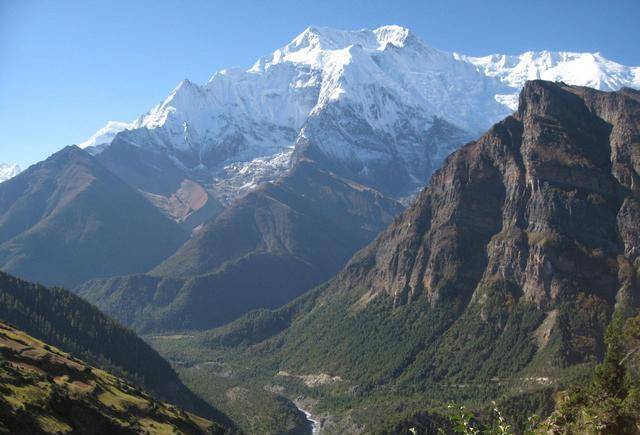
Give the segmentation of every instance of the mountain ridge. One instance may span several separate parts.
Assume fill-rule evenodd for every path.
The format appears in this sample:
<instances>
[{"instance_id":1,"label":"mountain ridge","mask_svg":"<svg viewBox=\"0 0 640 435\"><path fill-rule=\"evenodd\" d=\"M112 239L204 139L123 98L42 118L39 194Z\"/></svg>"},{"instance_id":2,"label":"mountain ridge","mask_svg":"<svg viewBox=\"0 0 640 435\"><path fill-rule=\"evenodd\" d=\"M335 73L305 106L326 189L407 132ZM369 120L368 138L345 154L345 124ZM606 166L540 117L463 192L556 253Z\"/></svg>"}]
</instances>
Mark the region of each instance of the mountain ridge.
<instances>
[{"instance_id":1,"label":"mountain ridge","mask_svg":"<svg viewBox=\"0 0 640 435\"><path fill-rule=\"evenodd\" d=\"M142 196L86 152L74 146L69 146L0 185L0 268L32 280L45 283L72 286L91 278L146 270L172 253L187 237L187 233L176 224L165 217ZM156 234L164 234L161 239Z\"/></svg>"},{"instance_id":2,"label":"mountain ridge","mask_svg":"<svg viewBox=\"0 0 640 435\"><path fill-rule=\"evenodd\" d=\"M315 162L305 160L297 163L290 173L275 182L263 185L236 201L215 219L207 223L173 255L166 259L147 274L91 280L73 290L125 324L143 332L209 328L233 320L251 309L281 306L306 290L319 284L337 272L354 252L374 238L401 210L401 205L372 189L318 168Z\"/></svg>"}]
</instances>

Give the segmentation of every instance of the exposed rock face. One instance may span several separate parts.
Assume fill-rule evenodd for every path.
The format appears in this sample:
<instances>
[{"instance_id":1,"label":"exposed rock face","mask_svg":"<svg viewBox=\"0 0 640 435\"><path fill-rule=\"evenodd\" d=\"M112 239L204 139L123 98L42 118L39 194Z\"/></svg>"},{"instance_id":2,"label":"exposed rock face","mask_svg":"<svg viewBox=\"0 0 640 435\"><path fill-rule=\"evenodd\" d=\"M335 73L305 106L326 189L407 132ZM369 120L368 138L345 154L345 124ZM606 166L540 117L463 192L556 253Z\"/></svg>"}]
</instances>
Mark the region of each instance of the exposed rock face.
<instances>
[{"instance_id":1,"label":"exposed rock face","mask_svg":"<svg viewBox=\"0 0 640 435\"><path fill-rule=\"evenodd\" d=\"M492 127L483 137L452 155L409 210L371 246L354 260L340 279L351 283L354 274L374 291L390 293L398 303L405 303L424 295L434 304L442 297L458 296L482 303L484 287L496 280L512 283L515 300L532 302L544 310L551 309L561 301L581 295L597 298L611 308L616 301L626 305L635 304L638 295L637 282L639 221L640 93L632 90L608 93L538 81L527 83L521 95L519 112Z\"/></svg>"}]
</instances>

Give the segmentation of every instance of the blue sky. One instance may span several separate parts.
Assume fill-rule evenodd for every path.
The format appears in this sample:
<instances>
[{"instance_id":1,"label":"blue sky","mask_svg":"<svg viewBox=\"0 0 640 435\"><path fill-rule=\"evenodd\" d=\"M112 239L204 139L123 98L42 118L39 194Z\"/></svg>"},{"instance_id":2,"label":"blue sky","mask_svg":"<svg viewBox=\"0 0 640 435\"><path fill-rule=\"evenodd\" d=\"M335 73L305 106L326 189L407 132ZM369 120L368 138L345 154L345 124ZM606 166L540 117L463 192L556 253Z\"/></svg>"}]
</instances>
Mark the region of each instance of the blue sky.
<instances>
[{"instance_id":1,"label":"blue sky","mask_svg":"<svg viewBox=\"0 0 640 435\"><path fill-rule=\"evenodd\" d=\"M18 162L23 168L44 158L66 145L81 142L110 120L130 121L163 99L181 79L188 78L197 83L205 82L217 69L235 66L248 67L258 58L285 44L311 24L356 29L397 23L412 29L429 44L440 49L474 55L496 53L517 53L528 50L600 51L607 57L627 65L640 65L638 22L640 18L640 1L636 0L475 1L376 1L292 0L172 1L152 0L68 1L0 0L0 162Z\"/></svg>"}]
</instances>

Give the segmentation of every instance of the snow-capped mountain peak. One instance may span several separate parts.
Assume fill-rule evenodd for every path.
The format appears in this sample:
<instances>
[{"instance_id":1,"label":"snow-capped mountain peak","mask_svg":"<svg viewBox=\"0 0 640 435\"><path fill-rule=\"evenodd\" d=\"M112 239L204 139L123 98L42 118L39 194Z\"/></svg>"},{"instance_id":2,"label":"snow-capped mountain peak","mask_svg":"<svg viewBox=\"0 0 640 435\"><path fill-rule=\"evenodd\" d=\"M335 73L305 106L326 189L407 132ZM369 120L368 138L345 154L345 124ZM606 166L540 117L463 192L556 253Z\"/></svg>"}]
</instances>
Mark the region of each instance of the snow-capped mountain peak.
<instances>
[{"instance_id":1,"label":"snow-capped mountain peak","mask_svg":"<svg viewBox=\"0 0 640 435\"><path fill-rule=\"evenodd\" d=\"M21 172L19 165L15 164L8 164L0 163L0 183L9 179L17 175Z\"/></svg>"},{"instance_id":2,"label":"snow-capped mountain peak","mask_svg":"<svg viewBox=\"0 0 640 435\"><path fill-rule=\"evenodd\" d=\"M606 59L600 53L528 52L518 55L496 55L473 57L434 49L406 28L392 25L370 30L345 30L311 26L287 44L259 60L248 70L236 68L218 71L204 86L183 80L164 101L131 123L110 123L81 145L94 147L109 143L116 137L134 146L166 153L182 168L210 174L211 182L232 197L243 192L233 186L252 186L281 174L287 167L286 162L301 143L312 144L319 152L355 172L355 177L367 177L391 158L415 185L421 184L444 156L462 141L480 132L515 109L518 93L526 80L540 78L610 90L625 86L640 87L640 68L627 67ZM435 130L447 136L434 139Z\"/></svg>"},{"instance_id":3,"label":"snow-capped mountain peak","mask_svg":"<svg viewBox=\"0 0 640 435\"><path fill-rule=\"evenodd\" d=\"M545 50L537 52L530 51L517 55L492 55L481 57L475 57L460 55L458 57L475 65L488 76L495 77L510 87L519 90L527 80L541 79L552 81L561 81L574 85L585 86L606 91L617 90L624 86L640 87L640 67L629 67L607 59L600 53L552 52ZM508 106L514 110L517 103L517 99L511 98Z\"/></svg>"},{"instance_id":4,"label":"snow-capped mountain peak","mask_svg":"<svg viewBox=\"0 0 640 435\"><path fill-rule=\"evenodd\" d=\"M357 30L341 30L332 28L312 26L306 29L288 44L281 48L276 50L270 55L259 59L249 71L258 72L277 64L290 63L306 65L313 68L321 68L333 57L345 56L352 47L358 48L369 51L377 50L381 51L390 46L398 48L405 48L410 46L415 49L438 51L429 47L421 39L417 37L407 29L396 25L390 25L371 30L367 29Z\"/></svg>"},{"instance_id":5,"label":"snow-capped mountain peak","mask_svg":"<svg viewBox=\"0 0 640 435\"><path fill-rule=\"evenodd\" d=\"M398 47L404 47L407 42L413 40L421 43L422 41L418 38L414 38L409 29L395 25L389 25L378 28L372 31L376 36L380 44L392 44Z\"/></svg>"},{"instance_id":6,"label":"snow-capped mountain peak","mask_svg":"<svg viewBox=\"0 0 640 435\"><path fill-rule=\"evenodd\" d=\"M99 146L111 143L117 133L130 128L133 128L134 124L130 123L115 121L108 121L106 125L95 133L88 139L77 145L81 148L99 147Z\"/></svg>"},{"instance_id":7,"label":"snow-capped mountain peak","mask_svg":"<svg viewBox=\"0 0 640 435\"><path fill-rule=\"evenodd\" d=\"M453 102L446 89L429 86L427 74L433 76L440 75L451 79L450 88L454 88L458 80L462 87L468 85L468 78L449 73L455 68L475 82L486 81L483 75L466 65L459 62L451 55L431 48L406 28L392 25L374 29L353 31L311 26L285 46L258 60L250 70L230 69L219 71L203 87L184 79L164 101L132 123L111 122L79 146L88 147L109 143L119 131L143 128L154 130L166 125L171 134L161 134L163 146L179 149L200 148L205 145L196 143L199 139L210 143L229 130L232 120L253 124L268 124L272 127L299 130L310 114L333 101L346 99L368 105L377 103L367 100L367 88L382 87L392 89L397 98L406 102L417 110L425 109L425 117L438 116L449 119L462 128L478 131L490 123L484 120L473 119L473 112L464 107L459 110L460 101ZM379 121L396 122L398 113L375 117ZM487 114L493 119L505 111L497 104ZM489 80L482 88L492 87Z\"/></svg>"}]
</instances>

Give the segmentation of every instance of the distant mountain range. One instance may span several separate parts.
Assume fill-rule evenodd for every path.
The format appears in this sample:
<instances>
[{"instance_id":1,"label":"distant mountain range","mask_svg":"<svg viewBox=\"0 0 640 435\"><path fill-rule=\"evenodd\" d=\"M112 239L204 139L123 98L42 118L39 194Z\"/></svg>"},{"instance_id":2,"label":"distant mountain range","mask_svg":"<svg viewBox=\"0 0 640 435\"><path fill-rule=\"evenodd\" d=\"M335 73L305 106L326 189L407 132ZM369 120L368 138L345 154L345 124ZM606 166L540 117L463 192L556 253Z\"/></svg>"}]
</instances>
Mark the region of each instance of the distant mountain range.
<instances>
[{"instance_id":1,"label":"distant mountain range","mask_svg":"<svg viewBox=\"0 0 640 435\"><path fill-rule=\"evenodd\" d=\"M392 376L387 372L368 373L369 361L380 361L380 343L413 326L414 317L423 315L421 332L415 331L401 341L411 355L400 353L389 355L389 370L402 377L459 381L528 372L547 377L557 368L601 357L603 332L614 310L632 311L640 307L636 277L631 271L638 260L638 155L633 152L640 129L640 92L629 89L611 93L535 80L524 85L518 111L492 127L486 134L451 155L413 205L368 247L356 254L318 299L308 320L299 319L282 344L299 359L288 358L292 369L323 370L362 382L376 382L376 376ZM390 329L367 326L371 322L383 322L388 315ZM353 352L359 352L358 364L347 363Z\"/></svg>"},{"instance_id":2,"label":"distant mountain range","mask_svg":"<svg viewBox=\"0 0 640 435\"><path fill-rule=\"evenodd\" d=\"M515 91L509 94L495 95L496 99L515 111L518 106L518 97L519 91L524 85L526 81L539 79L557 82L564 82L578 86L583 86L605 91L614 91L624 87L640 88L640 67L628 67L607 59L600 53L553 52L545 50L537 52L530 51L519 55L492 55L480 57L475 57L455 54L458 58L476 65L485 74L494 77Z\"/></svg>"}]
</instances>

